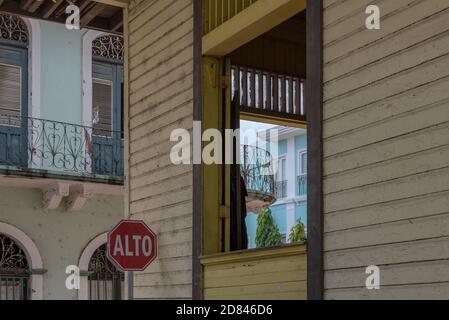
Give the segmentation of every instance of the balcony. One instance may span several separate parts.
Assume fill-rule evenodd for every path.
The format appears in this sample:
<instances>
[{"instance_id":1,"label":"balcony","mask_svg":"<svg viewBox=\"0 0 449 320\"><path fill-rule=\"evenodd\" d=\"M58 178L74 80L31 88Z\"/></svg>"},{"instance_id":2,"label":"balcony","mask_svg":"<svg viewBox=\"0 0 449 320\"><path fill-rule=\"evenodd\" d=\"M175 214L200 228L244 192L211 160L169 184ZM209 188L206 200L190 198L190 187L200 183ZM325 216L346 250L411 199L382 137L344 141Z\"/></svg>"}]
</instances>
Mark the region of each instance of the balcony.
<instances>
[{"instance_id":1,"label":"balcony","mask_svg":"<svg viewBox=\"0 0 449 320\"><path fill-rule=\"evenodd\" d=\"M255 213L259 213L264 208L270 205L276 201L275 192L274 176L272 173L271 161L272 161L270 153L264 149L253 146L243 145L241 148L241 172L248 194L247 201L246 202L248 210Z\"/></svg>"},{"instance_id":2,"label":"balcony","mask_svg":"<svg viewBox=\"0 0 449 320\"><path fill-rule=\"evenodd\" d=\"M302 175L297 176L297 196L301 197L305 197L307 194L307 176L306 174L302 174Z\"/></svg>"},{"instance_id":3,"label":"balcony","mask_svg":"<svg viewBox=\"0 0 449 320\"><path fill-rule=\"evenodd\" d=\"M48 120L7 115L0 115L0 170L8 174L53 177L59 178L63 177L75 180L102 181L112 182L122 185L124 172L123 141L121 132L103 130L79 125Z\"/></svg>"}]
</instances>

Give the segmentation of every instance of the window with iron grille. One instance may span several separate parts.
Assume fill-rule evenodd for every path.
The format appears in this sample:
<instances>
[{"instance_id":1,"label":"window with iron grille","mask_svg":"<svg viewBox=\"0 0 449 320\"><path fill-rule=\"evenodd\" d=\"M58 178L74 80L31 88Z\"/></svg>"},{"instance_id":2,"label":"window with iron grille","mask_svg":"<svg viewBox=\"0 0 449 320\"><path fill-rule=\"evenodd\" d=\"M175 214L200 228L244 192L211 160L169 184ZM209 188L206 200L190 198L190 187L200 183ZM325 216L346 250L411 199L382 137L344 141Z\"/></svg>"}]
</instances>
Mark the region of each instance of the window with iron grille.
<instances>
[{"instance_id":1,"label":"window with iron grille","mask_svg":"<svg viewBox=\"0 0 449 320\"><path fill-rule=\"evenodd\" d=\"M0 234L0 300L28 300L29 266L24 250L12 239L5 235Z\"/></svg>"},{"instance_id":2,"label":"window with iron grille","mask_svg":"<svg viewBox=\"0 0 449 320\"><path fill-rule=\"evenodd\" d=\"M115 266L107 257L107 245L104 244L95 251L90 260L88 271L89 271L88 282L89 300L120 300L124 295L124 272L118 270Z\"/></svg>"}]
</instances>

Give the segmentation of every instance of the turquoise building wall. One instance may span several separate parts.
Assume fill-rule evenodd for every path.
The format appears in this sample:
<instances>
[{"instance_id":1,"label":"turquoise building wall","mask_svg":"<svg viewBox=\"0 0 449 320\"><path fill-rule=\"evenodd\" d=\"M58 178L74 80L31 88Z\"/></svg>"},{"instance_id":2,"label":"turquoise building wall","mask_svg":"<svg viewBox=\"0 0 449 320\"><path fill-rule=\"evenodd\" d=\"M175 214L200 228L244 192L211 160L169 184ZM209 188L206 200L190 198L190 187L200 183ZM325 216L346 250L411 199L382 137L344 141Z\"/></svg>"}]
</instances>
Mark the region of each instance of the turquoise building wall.
<instances>
[{"instance_id":1,"label":"turquoise building wall","mask_svg":"<svg viewBox=\"0 0 449 320\"><path fill-rule=\"evenodd\" d=\"M287 140L284 139L284 140L279 141L278 144L278 155L282 155L287 153Z\"/></svg>"},{"instance_id":2,"label":"turquoise building wall","mask_svg":"<svg viewBox=\"0 0 449 320\"><path fill-rule=\"evenodd\" d=\"M295 211L295 221L298 221L296 220L301 219L301 223L302 221L307 227L307 202L305 201L298 204L296 204Z\"/></svg>"},{"instance_id":3,"label":"turquoise building wall","mask_svg":"<svg viewBox=\"0 0 449 320\"><path fill-rule=\"evenodd\" d=\"M288 239L287 225L286 213L287 213L286 209L286 205L277 205L271 207L273 218L279 229L281 233L286 233ZM256 248L255 238L256 238L257 223L257 219L258 215L253 213L249 213L246 219L247 229L247 233L249 237L248 244L249 248Z\"/></svg>"},{"instance_id":4,"label":"turquoise building wall","mask_svg":"<svg viewBox=\"0 0 449 320\"><path fill-rule=\"evenodd\" d=\"M306 149L307 147L307 136L305 133L304 135L296 136L295 139L295 146L296 150Z\"/></svg>"},{"instance_id":5,"label":"turquoise building wall","mask_svg":"<svg viewBox=\"0 0 449 320\"><path fill-rule=\"evenodd\" d=\"M41 32L41 108L40 117L44 119L53 120L77 124L82 124L82 35L87 31L81 30L67 30L63 25L45 21L39 21Z\"/></svg>"},{"instance_id":6,"label":"turquoise building wall","mask_svg":"<svg viewBox=\"0 0 449 320\"><path fill-rule=\"evenodd\" d=\"M271 205L272 213L274 220L278 227L281 234L286 234L287 241L289 236L290 230L287 230L287 205L285 204ZM257 224L257 214L252 213L248 213L246 220L248 237L249 238L248 247L251 248L257 248L255 243ZM295 153L295 174L298 175L298 168L296 164L298 161L298 152L301 150L307 149L307 134L303 134L294 137ZM299 219L304 223L307 229L307 203L305 200L295 203L295 222ZM283 139L278 142L278 155L283 155L287 153L287 140ZM296 182L296 177L294 177L294 178Z\"/></svg>"}]
</instances>

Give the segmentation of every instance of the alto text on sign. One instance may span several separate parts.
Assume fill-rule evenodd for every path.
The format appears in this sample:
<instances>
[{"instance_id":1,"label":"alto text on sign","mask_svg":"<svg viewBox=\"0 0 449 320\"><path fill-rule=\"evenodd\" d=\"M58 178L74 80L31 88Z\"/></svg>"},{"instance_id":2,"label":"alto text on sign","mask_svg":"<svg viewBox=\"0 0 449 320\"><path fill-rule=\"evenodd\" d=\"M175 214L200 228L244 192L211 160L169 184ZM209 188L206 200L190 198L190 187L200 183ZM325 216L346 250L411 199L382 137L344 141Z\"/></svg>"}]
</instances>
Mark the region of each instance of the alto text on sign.
<instances>
[{"instance_id":1,"label":"alto text on sign","mask_svg":"<svg viewBox=\"0 0 449 320\"><path fill-rule=\"evenodd\" d=\"M121 220L108 234L108 258L118 267L124 271L143 271L150 263L156 259L157 255L157 236L143 221L129 220Z\"/></svg>"}]
</instances>

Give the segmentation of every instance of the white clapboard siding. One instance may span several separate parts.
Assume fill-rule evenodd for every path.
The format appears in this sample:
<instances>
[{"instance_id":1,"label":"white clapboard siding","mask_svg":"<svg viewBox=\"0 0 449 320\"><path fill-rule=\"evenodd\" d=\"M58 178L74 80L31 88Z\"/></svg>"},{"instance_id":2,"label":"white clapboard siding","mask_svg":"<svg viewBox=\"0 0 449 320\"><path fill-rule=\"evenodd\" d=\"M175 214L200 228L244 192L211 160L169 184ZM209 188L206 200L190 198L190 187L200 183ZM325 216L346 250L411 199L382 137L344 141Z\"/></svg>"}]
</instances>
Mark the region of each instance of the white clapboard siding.
<instances>
[{"instance_id":1,"label":"white clapboard siding","mask_svg":"<svg viewBox=\"0 0 449 320\"><path fill-rule=\"evenodd\" d=\"M363 68L367 64L371 63L412 46L433 37L448 31L449 23L446 17L447 9L441 11L430 18L421 19L412 25L390 34L389 36L382 39L382 46L377 46L375 42L367 45L342 57L335 62L327 65L324 74L325 81L329 81L359 68Z\"/></svg>"},{"instance_id":2,"label":"white clapboard siding","mask_svg":"<svg viewBox=\"0 0 449 320\"><path fill-rule=\"evenodd\" d=\"M392 1L324 0L324 120L323 124L324 182L324 245L325 299L447 299L449 292L449 43L447 35L449 28L449 2L437 0L402 0ZM365 25L365 9L368 4L377 4L381 11L381 30L366 30ZM369 290L365 288L366 275L365 270L368 265L378 265L381 273L381 290Z\"/></svg>"},{"instance_id":3,"label":"white clapboard siding","mask_svg":"<svg viewBox=\"0 0 449 320\"><path fill-rule=\"evenodd\" d=\"M192 294L192 169L190 165L176 166L171 163L169 155L172 144L169 140L171 131L177 128L192 129L193 111L193 0L166 1L162 0L131 1L129 11L129 86L130 100L129 113L130 167L129 171L130 191L130 212L132 219L143 220L159 235L158 259L143 272L136 273L134 280L134 299L190 299Z\"/></svg>"}]
</instances>

